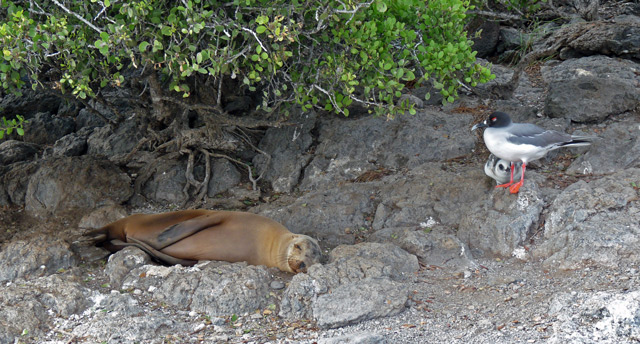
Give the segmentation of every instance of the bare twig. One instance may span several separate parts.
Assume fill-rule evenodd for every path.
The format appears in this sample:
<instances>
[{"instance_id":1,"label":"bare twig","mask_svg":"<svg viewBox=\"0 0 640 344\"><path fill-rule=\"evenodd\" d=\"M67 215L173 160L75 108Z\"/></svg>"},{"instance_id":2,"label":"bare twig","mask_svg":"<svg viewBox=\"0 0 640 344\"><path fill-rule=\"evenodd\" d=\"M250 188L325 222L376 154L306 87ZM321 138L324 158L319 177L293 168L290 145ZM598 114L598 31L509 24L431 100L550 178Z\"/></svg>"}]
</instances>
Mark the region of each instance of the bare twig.
<instances>
[{"instance_id":1,"label":"bare twig","mask_svg":"<svg viewBox=\"0 0 640 344\"><path fill-rule=\"evenodd\" d=\"M65 6L56 0L52 0L52 2L61 8L66 12L76 17L76 18L84 23L94 30L101 34L102 30L92 24L81 16L65 7Z\"/></svg>"},{"instance_id":2,"label":"bare twig","mask_svg":"<svg viewBox=\"0 0 640 344\"><path fill-rule=\"evenodd\" d=\"M352 10L340 10L336 9L332 10L336 13L345 14L351 14L351 15L350 19L346 22L348 24L354 17L357 12L362 8L366 8L372 5L373 4L373 0L372 1L365 3L360 3ZM341 1L337 1L340 2L343 7L346 8L346 5Z\"/></svg>"},{"instance_id":3,"label":"bare twig","mask_svg":"<svg viewBox=\"0 0 640 344\"><path fill-rule=\"evenodd\" d=\"M339 107L335 101L334 97L327 91L325 90L321 87L316 84L315 84L311 87L320 91L326 95L331 102L334 107L334 109L338 111L342 114L344 114L344 111Z\"/></svg>"},{"instance_id":4,"label":"bare twig","mask_svg":"<svg viewBox=\"0 0 640 344\"><path fill-rule=\"evenodd\" d=\"M29 8L29 12L40 15L51 16L51 14L47 13L38 3L34 1L30 1L30 3L31 7ZM40 11L33 10L32 7L35 5L39 10Z\"/></svg>"},{"instance_id":5,"label":"bare twig","mask_svg":"<svg viewBox=\"0 0 640 344\"><path fill-rule=\"evenodd\" d=\"M242 30L246 31L252 34L256 40L260 45L263 50L263 51L268 52L270 51L266 48L258 37L256 33L250 29L243 27Z\"/></svg>"}]
</instances>

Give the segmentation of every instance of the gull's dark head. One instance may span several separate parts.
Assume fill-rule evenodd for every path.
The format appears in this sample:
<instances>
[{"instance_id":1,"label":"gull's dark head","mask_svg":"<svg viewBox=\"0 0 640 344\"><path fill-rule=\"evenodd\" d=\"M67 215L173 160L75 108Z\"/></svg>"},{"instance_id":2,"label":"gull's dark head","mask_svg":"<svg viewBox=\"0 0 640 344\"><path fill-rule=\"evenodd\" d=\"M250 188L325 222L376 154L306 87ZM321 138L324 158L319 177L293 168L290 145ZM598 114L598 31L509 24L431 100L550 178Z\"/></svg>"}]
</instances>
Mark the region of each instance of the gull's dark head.
<instances>
[{"instance_id":1,"label":"gull's dark head","mask_svg":"<svg viewBox=\"0 0 640 344\"><path fill-rule=\"evenodd\" d=\"M512 122L510 116L503 112L492 112L484 121L477 124L472 127L472 131L479 128L493 127L494 128L500 128L509 126Z\"/></svg>"}]
</instances>

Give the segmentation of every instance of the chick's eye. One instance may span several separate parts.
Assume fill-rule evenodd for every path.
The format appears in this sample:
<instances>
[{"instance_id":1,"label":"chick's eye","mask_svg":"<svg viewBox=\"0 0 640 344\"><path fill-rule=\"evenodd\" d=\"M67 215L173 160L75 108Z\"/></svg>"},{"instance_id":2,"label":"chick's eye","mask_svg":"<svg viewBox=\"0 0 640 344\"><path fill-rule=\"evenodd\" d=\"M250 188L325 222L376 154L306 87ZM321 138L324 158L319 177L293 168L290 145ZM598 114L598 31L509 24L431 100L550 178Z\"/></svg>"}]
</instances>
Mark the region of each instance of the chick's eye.
<instances>
[{"instance_id":1,"label":"chick's eye","mask_svg":"<svg viewBox=\"0 0 640 344\"><path fill-rule=\"evenodd\" d=\"M300 250L301 250L301 246L297 244L295 244L294 247L295 249Z\"/></svg>"}]
</instances>

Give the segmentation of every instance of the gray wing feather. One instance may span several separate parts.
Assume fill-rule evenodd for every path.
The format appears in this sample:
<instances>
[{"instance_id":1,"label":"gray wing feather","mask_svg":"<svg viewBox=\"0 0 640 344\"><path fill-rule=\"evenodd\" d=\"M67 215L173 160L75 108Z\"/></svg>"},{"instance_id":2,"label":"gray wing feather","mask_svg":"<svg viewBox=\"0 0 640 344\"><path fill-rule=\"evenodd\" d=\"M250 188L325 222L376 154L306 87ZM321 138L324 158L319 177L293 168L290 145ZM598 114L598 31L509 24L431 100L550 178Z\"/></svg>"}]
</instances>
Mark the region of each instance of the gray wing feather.
<instances>
[{"instance_id":1,"label":"gray wing feather","mask_svg":"<svg viewBox=\"0 0 640 344\"><path fill-rule=\"evenodd\" d=\"M515 144L526 144L543 147L570 145L575 138L568 134L552 130L547 130L532 124L518 124L513 126L509 131L514 135L507 138L508 141Z\"/></svg>"}]
</instances>

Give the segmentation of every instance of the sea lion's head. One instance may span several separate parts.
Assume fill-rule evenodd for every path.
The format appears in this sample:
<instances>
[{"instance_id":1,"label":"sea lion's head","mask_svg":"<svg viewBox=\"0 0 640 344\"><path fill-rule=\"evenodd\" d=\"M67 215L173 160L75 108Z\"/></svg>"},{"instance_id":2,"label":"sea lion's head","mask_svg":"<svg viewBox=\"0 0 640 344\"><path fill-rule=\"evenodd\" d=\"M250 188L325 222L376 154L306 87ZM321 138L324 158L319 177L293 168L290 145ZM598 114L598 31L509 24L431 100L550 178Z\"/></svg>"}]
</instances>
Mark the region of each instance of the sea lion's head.
<instances>
[{"instance_id":1,"label":"sea lion's head","mask_svg":"<svg viewBox=\"0 0 640 344\"><path fill-rule=\"evenodd\" d=\"M294 234L290 240L287 247L287 255L286 255L288 267L292 273L307 272L308 267L323 261L323 257L322 252L317 240L305 235L298 234Z\"/></svg>"}]
</instances>

